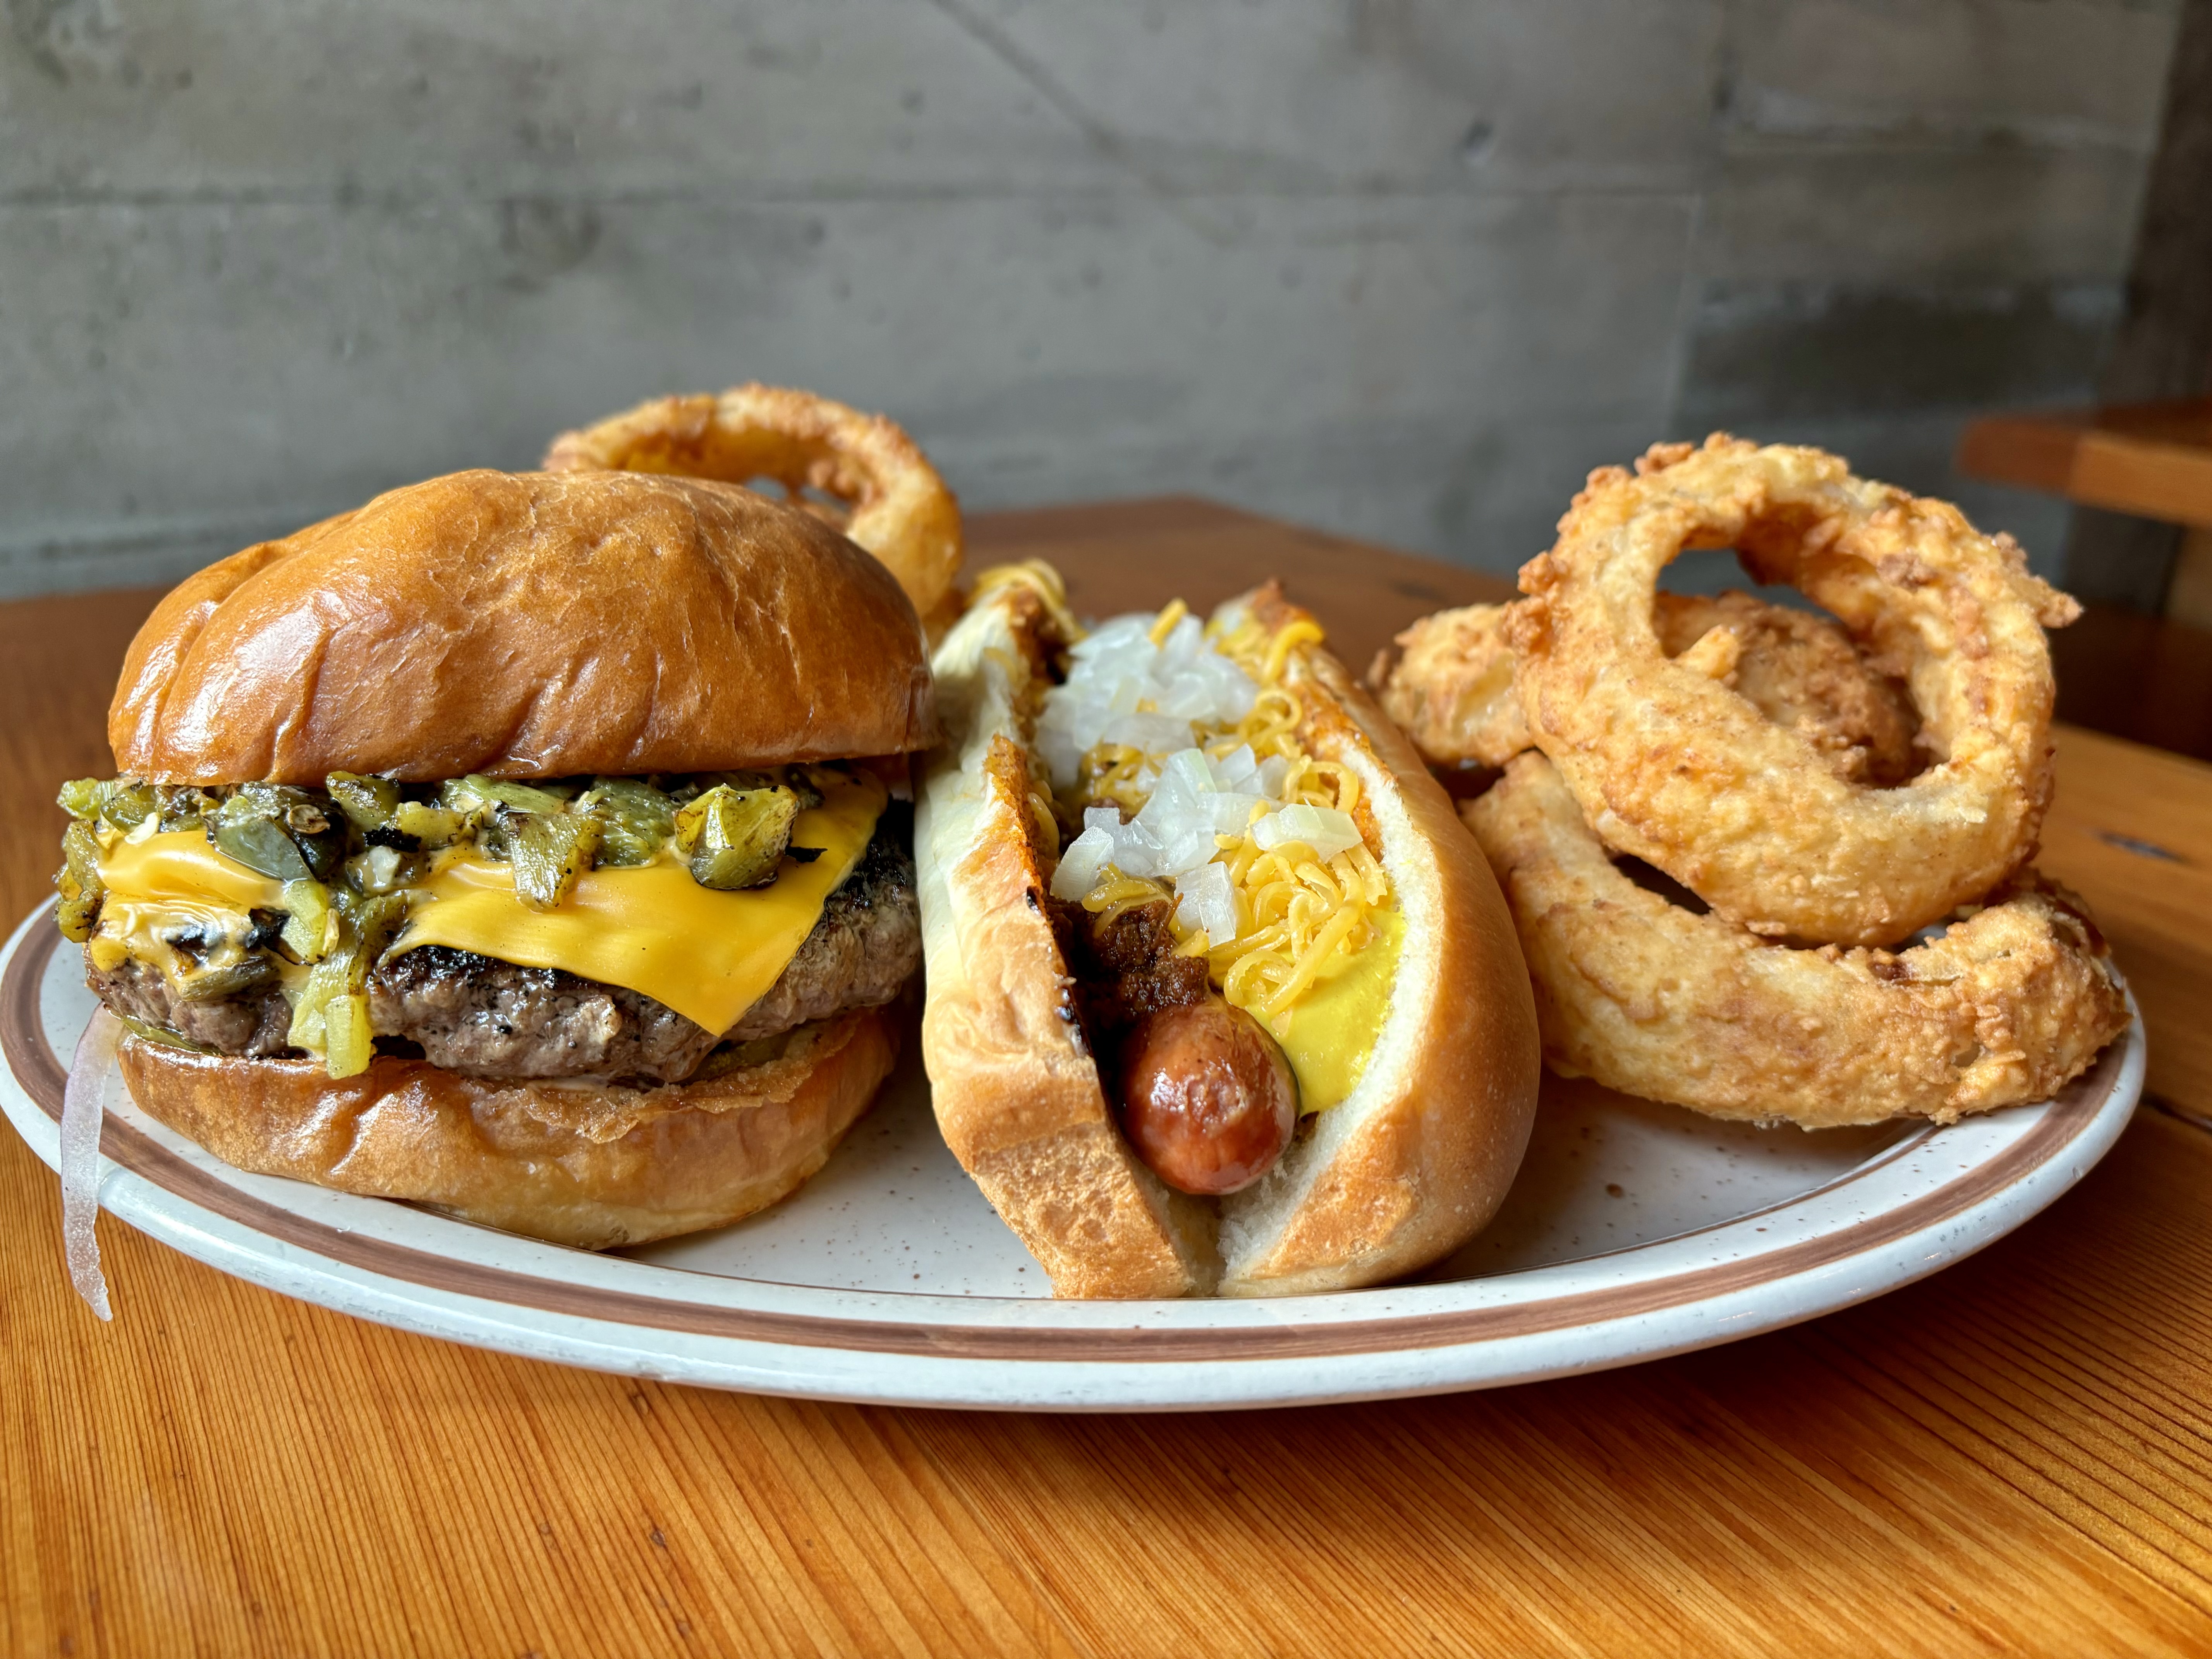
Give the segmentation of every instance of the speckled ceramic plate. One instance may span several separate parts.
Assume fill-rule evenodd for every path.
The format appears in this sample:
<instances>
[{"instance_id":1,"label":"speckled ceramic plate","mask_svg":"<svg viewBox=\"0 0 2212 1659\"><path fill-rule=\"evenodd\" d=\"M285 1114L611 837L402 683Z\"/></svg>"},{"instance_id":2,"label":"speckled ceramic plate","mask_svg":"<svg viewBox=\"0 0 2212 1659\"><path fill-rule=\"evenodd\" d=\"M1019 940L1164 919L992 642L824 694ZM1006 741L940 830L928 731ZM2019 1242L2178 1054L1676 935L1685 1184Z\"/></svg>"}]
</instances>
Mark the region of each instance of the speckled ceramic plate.
<instances>
[{"instance_id":1,"label":"speckled ceramic plate","mask_svg":"<svg viewBox=\"0 0 2212 1659\"><path fill-rule=\"evenodd\" d=\"M2145 1046L2140 1021L2058 1099L1937 1128L1918 1124L1809 1133L1726 1125L1583 1085L1549 1082L1530 1152L1503 1214L1482 1237L1417 1281L1374 1291L1262 1302L1068 1303L1049 1300L1048 1282L938 1140L921 1071L910 1059L823 1172L785 1205L726 1230L619 1255L595 1255L511 1237L404 1206L234 1171L139 1112L111 1075L100 1202L117 1217L196 1258L270 1289L409 1330L548 1360L719 1387L798 1395L937 1406L1091 1410L1210 1408L1330 1401L1477 1388L1597 1369L1729 1340L1848 1305L1929 1273L2001 1237L2070 1188L2117 1139L2141 1091ZM44 912L19 927L0 959L1 1107L40 1158L56 1164L65 1061L94 1004ZM15 1246L48 1249L63 1273L59 1237ZM122 1285L117 1317L143 1317Z\"/></svg>"}]
</instances>

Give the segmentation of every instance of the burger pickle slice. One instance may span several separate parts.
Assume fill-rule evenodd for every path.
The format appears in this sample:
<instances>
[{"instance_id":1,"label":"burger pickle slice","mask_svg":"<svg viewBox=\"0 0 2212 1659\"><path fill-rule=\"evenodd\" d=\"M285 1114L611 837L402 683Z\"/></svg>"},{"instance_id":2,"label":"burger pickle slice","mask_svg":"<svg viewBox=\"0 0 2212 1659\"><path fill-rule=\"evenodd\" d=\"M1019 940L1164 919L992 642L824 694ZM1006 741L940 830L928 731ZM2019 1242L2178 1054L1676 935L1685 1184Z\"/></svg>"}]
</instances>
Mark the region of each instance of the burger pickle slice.
<instances>
[{"instance_id":1,"label":"burger pickle slice","mask_svg":"<svg viewBox=\"0 0 2212 1659\"><path fill-rule=\"evenodd\" d=\"M712 1069L718 1053L756 1061L800 1024L895 999L921 959L913 861L871 772L823 764L665 776L512 781L473 775L428 785L333 772L321 790L254 783L201 788L89 778L64 785L58 799L73 819L64 834L57 919L65 936L84 946L90 988L143 1036L212 1052L261 1058L319 1054L333 1077L360 1073L376 1052L416 1053L446 1070L491 1079L593 1079L647 1085L680 1081ZM424 916L465 884L476 908L509 906L519 927L622 896L622 872L640 872L663 903L684 891L773 894L787 885L800 915L823 847L805 844L829 791L844 804L858 857L818 901L818 915L771 982L727 1024L704 1025L640 988L425 939ZM115 902L109 878L137 851L188 860L204 884L185 902ZM726 925L733 906L711 911Z\"/></svg>"}]
</instances>

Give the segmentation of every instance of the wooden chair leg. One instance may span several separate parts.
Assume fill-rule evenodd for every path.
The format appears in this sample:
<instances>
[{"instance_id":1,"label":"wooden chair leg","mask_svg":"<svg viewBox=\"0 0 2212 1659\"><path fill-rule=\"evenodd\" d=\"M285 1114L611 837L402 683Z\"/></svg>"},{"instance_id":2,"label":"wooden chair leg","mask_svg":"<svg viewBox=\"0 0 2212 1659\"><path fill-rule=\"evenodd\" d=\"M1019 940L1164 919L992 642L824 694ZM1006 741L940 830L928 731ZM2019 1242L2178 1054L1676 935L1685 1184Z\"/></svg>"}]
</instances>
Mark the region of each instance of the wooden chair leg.
<instances>
[{"instance_id":1,"label":"wooden chair leg","mask_svg":"<svg viewBox=\"0 0 2212 1659\"><path fill-rule=\"evenodd\" d=\"M2212 629L2212 527L2197 526L2185 530L2169 583L2163 611L2169 619L2202 629Z\"/></svg>"}]
</instances>

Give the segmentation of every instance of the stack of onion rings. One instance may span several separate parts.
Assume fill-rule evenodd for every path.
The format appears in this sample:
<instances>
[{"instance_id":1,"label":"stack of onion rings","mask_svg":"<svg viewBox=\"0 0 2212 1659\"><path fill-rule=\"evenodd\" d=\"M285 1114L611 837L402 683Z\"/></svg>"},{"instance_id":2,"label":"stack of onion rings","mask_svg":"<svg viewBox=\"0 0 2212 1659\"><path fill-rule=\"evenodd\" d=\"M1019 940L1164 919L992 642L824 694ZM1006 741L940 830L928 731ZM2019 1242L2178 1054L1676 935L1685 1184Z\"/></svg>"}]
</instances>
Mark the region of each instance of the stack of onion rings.
<instances>
[{"instance_id":1,"label":"stack of onion rings","mask_svg":"<svg viewBox=\"0 0 2212 1659\"><path fill-rule=\"evenodd\" d=\"M1375 665L1376 690L1433 765L1504 769L1494 785L1461 808L1504 886L1534 978L1547 1059L1559 1071L1717 1115L1823 1127L1911 1115L1938 1120L2048 1097L2087 1066L2130 1018L2125 993L2078 901L2025 867L2050 791L2051 665L2042 629L2072 620L2079 607L2028 574L2015 544L1976 533L1954 507L1856 479L1836 457L1717 437L1703 447L1655 447L1637 470L1597 471L1561 524L1559 544L1522 571L1524 600L1425 618ZM1835 613L1841 625L1733 593L1710 601L1654 593L1658 569L1690 545L1734 545L1755 578L1791 581Z\"/></svg>"},{"instance_id":2,"label":"stack of onion rings","mask_svg":"<svg viewBox=\"0 0 2212 1659\"><path fill-rule=\"evenodd\" d=\"M2049 726L2055 693L2044 628L2072 621L2080 607L2029 574L2016 543L1978 533L1955 507L1854 477L1842 459L1814 449L1753 445L1717 434L1703 447L1655 446L1632 475L1618 468L1595 471L1561 524L1559 542L1521 572L1524 594L1508 624L1528 727L1606 842L1661 868L1728 917L1758 933L1826 943L1887 945L1938 920L2008 878L2030 858L2051 786ZM1654 582L1663 566L1692 546L1735 547L1756 578L1794 585L1838 617L1877 669L1906 680L1934 763L1901 787L1876 789L1838 779L1802 735L1776 726L1727 687L1666 655L1653 623Z\"/></svg>"},{"instance_id":3,"label":"stack of onion rings","mask_svg":"<svg viewBox=\"0 0 2212 1659\"><path fill-rule=\"evenodd\" d=\"M1558 1071L1726 1118L1792 1121L1809 1129L1917 1115L1948 1123L1963 1114L2048 1099L2128 1024L2127 1002L2099 937L2074 896L2029 872L1970 910L1934 941L1899 951L1789 947L1762 940L1711 914L1701 915L1638 884L1613 862L1548 760L1533 752L1513 761L1498 786L1461 808L1501 880L1533 973L1547 1060Z\"/></svg>"},{"instance_id":4,"label":"stack of onion rings","mask_svg":"<svg viewBox=\"0 0 2212 1659\"><path fill-rule=\"evenodd\" d=\"M1926 757L1914 747L1917 722L1904 688L1867 665L1841 629L1809 613L1729 591L1713 597L1657 593L1653 615L1661 647L1671 658L1738 693L1771 721L1800 734L1838 779L1893 786L1921 769ZM1370 676L1388 714L1412 736L1432 764L1498 769L1535 743L1522 709L1506 629L1510 606L1492 605L1439 612L1414 623L1378 659Z\"/></svg>"},{"instance_id":5,"label":"stack of onion rings","mask_svg":"<svg viewBox=\"0 0 2212 1659\"><path fill-rule=\"evenodd\" d=\"M774 479L792 503L830 523L890 569L925 620L941 621L956 604L952 592L963 553L961 517L953 495L904 430L883 416L867 415L812 392L753 384L714 394L661 398L554 441L543 463L546 471L634 471L678 474L744 484Z\"/></svg>"}]
</instances>

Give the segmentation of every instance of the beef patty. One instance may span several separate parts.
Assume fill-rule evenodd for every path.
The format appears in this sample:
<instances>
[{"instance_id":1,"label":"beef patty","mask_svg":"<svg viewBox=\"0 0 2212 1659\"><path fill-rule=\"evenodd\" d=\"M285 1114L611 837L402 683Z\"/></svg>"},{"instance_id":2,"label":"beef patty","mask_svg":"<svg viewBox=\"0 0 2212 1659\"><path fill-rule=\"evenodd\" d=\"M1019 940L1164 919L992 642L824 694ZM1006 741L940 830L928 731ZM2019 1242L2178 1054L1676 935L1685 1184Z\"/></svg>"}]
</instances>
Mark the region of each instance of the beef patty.
<instances>
[{"instance_id":1,"label":"beef patty","mask_svg":"<svg viewBox=\"0 0 2212 1659\"><path fill-rule=\"evenodd\" d=\"M188 1000L177 994L164 973L149 963L126 957L115 969L103 971L93 966L88 953L87 978L89 987L113 1012L144 1024L172 1030L192 1042L230 1054L270 1058L292 1053L287 1040L291 1018L290 1005L273 982L218 999Z\"/></svg>"},{"instance_id":2,"label":"beef patty","mask_svg":"<svg viewBox=\"0 0 2212 1659\"><path fill-rule=\"evenodd\" d=\"M415 1043L430 1062L454 1072L495 1078L586 1078L666 1083L688 1078L720 1042L764 1038L848 1008L882 1005L896 997L921 960L921 936L914 865L887 826L881 826L859 865L825 902L823 915L778 981L726 1033L711 1032L651 997L556 969L521 967L446 946L428 945L383 959L368 976L369 1012L374 1035ZM128 961L109 973L87 965L89 986L114 1010L228 1054L264 1057L288 1054L289 1005L275 988L260 988L226 999L188 1002L177 996L164 975L148 964Z\"/></svg>"}]
</instances>

